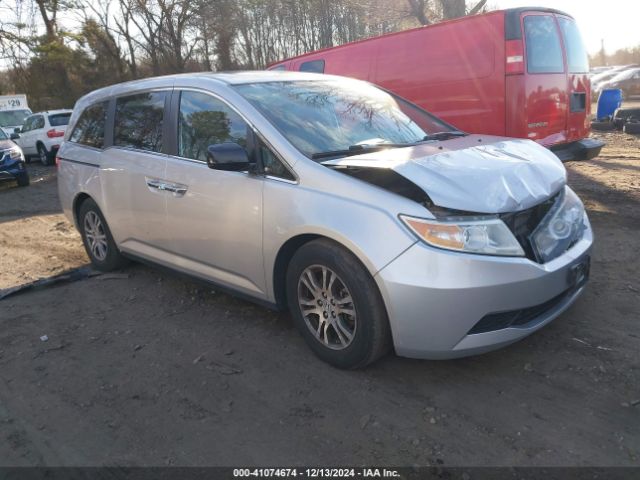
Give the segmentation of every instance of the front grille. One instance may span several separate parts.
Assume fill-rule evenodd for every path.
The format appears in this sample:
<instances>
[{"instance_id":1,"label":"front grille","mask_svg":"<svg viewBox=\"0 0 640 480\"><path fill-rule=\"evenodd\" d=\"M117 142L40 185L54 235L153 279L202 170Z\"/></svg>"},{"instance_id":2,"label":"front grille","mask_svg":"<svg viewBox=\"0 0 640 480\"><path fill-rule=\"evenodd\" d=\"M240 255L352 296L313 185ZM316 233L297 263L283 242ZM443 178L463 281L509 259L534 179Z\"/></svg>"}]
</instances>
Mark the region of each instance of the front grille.
<instances>
[{"instance_id":1,"label":"front grille","mask_svg":"<svg viewBox=\"0 0 640 480\"><path fill-rule=\"evenodd\" d=\"M553 309L558 305L562 303L577 290L579 286L570 288L557 296L546 302L529 308L496 313L485 315L467 334L473 334L484 333L511 327L516 327L525 325L537 319Z\"/></svg>"},{"instance_id":2,"label":"front grille","mask_svg":"<svg viewBox=\"0 0 640 480\"><path fill-rule=\"evenodd\" d=\"M500 214L500 217L512 232L523 249L527 258L534 261L537 261L534 249L529 239L530 236L555 203L560 198L560 193L557 194L537 205L528 209L517 212L513 212Z\"/></svg>"}]
</instances>

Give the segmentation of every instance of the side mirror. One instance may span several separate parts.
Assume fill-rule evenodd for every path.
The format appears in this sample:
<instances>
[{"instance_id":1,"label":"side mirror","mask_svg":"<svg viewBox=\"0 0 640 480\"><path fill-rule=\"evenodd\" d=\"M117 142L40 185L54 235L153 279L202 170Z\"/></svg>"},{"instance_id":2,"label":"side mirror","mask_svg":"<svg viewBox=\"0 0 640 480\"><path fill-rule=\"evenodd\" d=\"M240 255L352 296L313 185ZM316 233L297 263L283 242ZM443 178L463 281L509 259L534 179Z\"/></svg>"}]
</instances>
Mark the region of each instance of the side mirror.
<instances>
[{"instance_id":1,"label":"side mirror","mask_svg":"<svg viewBox=\"0 0 640 480\"><path fill-rule=\"evenodd\" d=\"M230 142L225 143L210 145L207 152L207 164L209 168L213 169L233 171L240 171L249 170L251 165L247 152L243 147L236 143Z\"/></svg>"},{"instance_id":2,"label":"side mirror","mask_svg":"<svg viewBox=\"0 0 640 480\"><path fill-rule=\"evenodd\" d=\"M14 129L14 133L16 134L20 134L21 132L21 127L17 127L15 128Z\"/></svg>"},{"instance_id":3,"label":"side mirror","mask_svg":"<svg viewBox=\"0 0 640 480\"><path fill-rule=\"evenodd\" d=\"M12 140L16 140L20 138L20 135L17 133L13 133L10 135L10 139Z\"/></svg>"}]
</instances>

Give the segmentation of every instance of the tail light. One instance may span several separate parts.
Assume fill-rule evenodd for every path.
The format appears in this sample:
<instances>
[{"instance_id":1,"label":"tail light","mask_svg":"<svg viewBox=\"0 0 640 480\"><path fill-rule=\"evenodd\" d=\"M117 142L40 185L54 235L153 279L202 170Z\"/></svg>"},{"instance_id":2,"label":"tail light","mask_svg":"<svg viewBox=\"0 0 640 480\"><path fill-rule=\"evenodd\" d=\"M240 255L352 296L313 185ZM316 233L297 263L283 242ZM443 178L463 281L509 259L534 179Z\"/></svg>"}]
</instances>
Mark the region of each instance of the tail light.
<instances>
[{"instance_id":1,"label":"tail light","mask_svg":"<svg viewBox=\"0 0 640 480\"><path fill-rule=\"evenodd\" d=\"M505 70L506 75L523 74L525 70L524 65L524 49L522 39L517 39L515 40L507 40L505 44L506 61Z\"/></svg>"},{"instance_id":2,"label":"tail light","mask_svg":"<svg viewBox=\"0 0 640 480\"><path fill-rule=\"evenodd\" d=\"M53 138L60 137L64 136L64 131L59 131L54 128L47 131L46 134L48 138Z\"/></svg>"}]
</instances>

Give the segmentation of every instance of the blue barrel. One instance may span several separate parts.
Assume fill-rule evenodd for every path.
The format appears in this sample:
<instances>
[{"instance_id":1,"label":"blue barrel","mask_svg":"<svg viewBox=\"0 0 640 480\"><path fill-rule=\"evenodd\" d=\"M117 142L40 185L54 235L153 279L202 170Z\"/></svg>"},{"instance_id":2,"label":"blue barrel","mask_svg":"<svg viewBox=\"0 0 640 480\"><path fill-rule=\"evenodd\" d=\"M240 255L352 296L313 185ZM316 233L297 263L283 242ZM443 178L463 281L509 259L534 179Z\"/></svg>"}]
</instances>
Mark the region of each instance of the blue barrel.
<instances>
[{"instance_id":1,"label":"blue barrel","mask_svg":"<svg viewBox=\"0 0 640 480\"><path fill-rule=\"evenodd\" d=\"M615 110L621 106L622 100L622 91L619 89L603 89L598 100L596 119L600 121L609 119L614 114Z\"/></svg>"}]
</instances>

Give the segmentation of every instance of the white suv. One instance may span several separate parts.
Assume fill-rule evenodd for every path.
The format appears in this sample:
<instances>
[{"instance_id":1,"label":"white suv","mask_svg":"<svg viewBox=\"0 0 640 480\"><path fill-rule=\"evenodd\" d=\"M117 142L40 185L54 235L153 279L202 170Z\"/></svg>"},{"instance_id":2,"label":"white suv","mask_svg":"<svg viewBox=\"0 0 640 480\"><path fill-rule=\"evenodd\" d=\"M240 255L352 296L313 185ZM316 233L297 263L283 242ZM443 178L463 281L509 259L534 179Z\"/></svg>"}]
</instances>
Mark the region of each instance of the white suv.
<instances>
[{"instance_id":1,"label":"white suv","mask_svg":"<svg viewBox=\"0 0 640 480\"><path fill-rule=\"evenodd\" d=\"M43 165L49 165L54 163L55 156L63 140L72 110L50 110L52 111L38 112L26 118L20 131L11 135L11 139L15 141L23 150L27 162L29 162L31 157L38 156Z\"/></svg>"}]
</instances>

